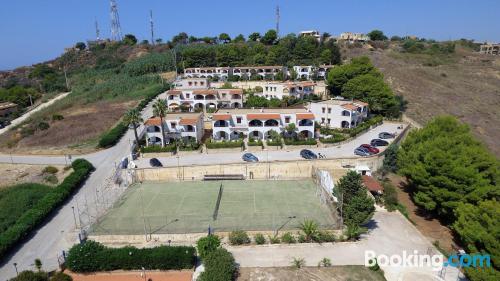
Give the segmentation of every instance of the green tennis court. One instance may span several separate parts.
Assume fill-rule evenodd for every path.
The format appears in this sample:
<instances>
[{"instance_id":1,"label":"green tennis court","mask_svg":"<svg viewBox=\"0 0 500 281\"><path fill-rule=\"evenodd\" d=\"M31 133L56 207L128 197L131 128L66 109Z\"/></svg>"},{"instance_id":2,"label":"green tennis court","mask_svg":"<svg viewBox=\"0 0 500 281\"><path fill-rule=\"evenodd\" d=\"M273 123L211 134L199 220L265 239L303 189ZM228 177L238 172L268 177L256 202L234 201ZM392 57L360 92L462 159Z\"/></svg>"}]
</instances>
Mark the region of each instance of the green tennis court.
<instances>
[{"instance_id":1,"label":"green tennis court","mask_svg":"<svg viewBox=\"0 0 500 281\"><path fill-rule=\"evenodd\" d=\"M192 233L207 232L209 225L214 231L255 230L297 229L300 223L306 218L316 220L322 229L331 229L336 227L335 220L327 206L321 204L319 198L316 194L317 186L310 180L296 180L292 181L221 181L177 182L148 182L131 186L110 211L93 226L91 231L95 234L143 234L145 230L149 233ZM216 207L222 183L222 191L218 210Z\"/></svg>"}]
</instances>

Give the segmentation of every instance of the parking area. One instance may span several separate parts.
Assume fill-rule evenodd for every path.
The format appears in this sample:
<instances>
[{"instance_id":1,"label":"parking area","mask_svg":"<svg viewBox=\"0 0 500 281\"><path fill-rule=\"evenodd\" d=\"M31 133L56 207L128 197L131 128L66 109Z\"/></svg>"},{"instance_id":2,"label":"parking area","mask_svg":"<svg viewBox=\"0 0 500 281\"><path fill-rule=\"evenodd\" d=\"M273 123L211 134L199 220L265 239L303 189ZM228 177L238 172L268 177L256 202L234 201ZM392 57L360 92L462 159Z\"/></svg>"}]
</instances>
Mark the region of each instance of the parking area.
<instances>
[{"instance_id":1,"label":"parking area","mask_svg":"<svg viewBox=\"0 0 500 281\"><path fill-rule=\"evenodd\" d=\"M390 122L386 122L381 125L367 132L360 135L351 141L337 146L329 147L319 147L310 149L316 154L320 153L328 159L352 157L362 157L354 155L354 150L362 144L369 144L372 139L377 139L380 132L386 132L400 134L407 124ZM242 155L246 152L229 152L225 153L217 153L207 154L203 153L186 155L177 157L178 156L160 157L158 158L165 167L170 166L178 166L219 164L242 163ZM253 153L261 162L291 160L298 160L303 159L300 155L300 149L296 149L292 146L288 146L287 149L279 150L274 150L274 148ZM151 167L149 163L150 158L141 158L134 161L139 168ZM379 147L381 153L387 147ZM395 139L386 139L390 143Z\"/></svg>"}]
</instances>

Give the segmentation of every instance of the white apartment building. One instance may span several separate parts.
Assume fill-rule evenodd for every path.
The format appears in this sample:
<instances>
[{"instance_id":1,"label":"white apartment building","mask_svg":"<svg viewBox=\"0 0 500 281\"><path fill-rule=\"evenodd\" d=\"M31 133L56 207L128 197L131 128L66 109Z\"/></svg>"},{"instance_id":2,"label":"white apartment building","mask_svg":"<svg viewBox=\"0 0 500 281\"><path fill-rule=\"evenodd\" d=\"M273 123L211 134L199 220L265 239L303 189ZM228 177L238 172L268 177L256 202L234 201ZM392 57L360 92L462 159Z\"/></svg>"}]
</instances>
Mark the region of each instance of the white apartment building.
<instances>
[{"instance_id":1,"label":"white apartment building","mask_svg":"<svg viewBox=\"0 0 500 281\"><path fill-rule=\"evenodd\" d=\"M306 31L301 31L299 34L299 36L309 37L313 37L314 38L318 41L322 40L321 39L321 36L319 31L315 30L308 30Z\"/></svg>"},{"instance_id":2,"label":"white apartment building","mask_svg":"<svg viewBox=\"0 0 500 281\"><path fill-rule=\"evenodd\" d=\"M369 37L366 35L362 33L344 32L345 33L341 33L338 39L341 40L351 42L364 42L369 41Z\"/></svg>"},{"instance_id":3,"label":"white apartment building","mask_svg":"<svg viewBox=\"0 0 500 281\"><path fill-rule=\"evenodd\" d=\"M191 141L200 142L204 133L203 118L203 113L168 113L164 119L163 117L163 125L166 141L167 144L180 139L187 141ZM146 141L147 145L161 145L163 137L161 131L161 121L159 117L152 117L145 121L146 133Z\"/></svg>"},{"instance_id":4,"label":"white apartment building","mask_svg":"<svg viewBox=\"0 0 500 281\"><path fill-rule=\"evenodd\" d=\"M189 78L181 80L175 82L175 88L166 92L166 99L167 105L170 111L181 111L186 112L214 110L220 108L238 108L243 106L243 89L211 89L208 79L204 78Z\"/></svg>"},{"instance_id":5,"label":"white apartment building","mask_svg":"<svg viewBox=\"0 0 500 281\"><path fill-rule=\"evenodd\" d=\"M333 65L326 65L314 66L311 65L307 66L293 66L293 70L297 73L297 79L299 79L312 80L315 74L316 74L317 78L320 79L326 79L327 71L335 66ZM288 75L291 76L290 72Z\"/></svg>"},{"instance_id":6,"label":"white apartment building","mask_svg":"<svg viewBox=\"0 0 500 281\"><path fill-rule=\"evenodd\" d=\"M228 76L233 75L238 77L243 80L249 80L252 75L259 75L263 79L267 79L272 80L280 72L286 73L286 67L280 66L242 66L240 67L206 67L186 68L184 71L184 77L189 78L208 78L206 79L216 78L223 81L227 80Z\"/></svg>"},{"instance_id":7,"label":"white apartment building","mask_svg":"<svg viewBox=\"0 0 500 281\"><path fill-rule=\"evenodd\" d=\"M254 93L255 95L264 97L269 100L274 98L278 99L282 99L285 97L303 98L314 93L315 82L309 81L304 81L302 82L275 82L277 83L271 82L266 84L262 86L263 92Z\"/></svg>"},{"instance_id":8,"label":"white apartment building","mask_svg":"<svg viewBox=\"0 0 500 281\"><path fill-rule=\"evenodd\" d=\"M308 108L315 115L315 121L324 126L332 128L352 128L358 126L368 115L368 105L367 103L355 100L331 99L330 100L322 101L309 104Z\"/></svg>"},{"instance_id":9,"label":"white apartment building","mask_svg":"<svg viewBox=\"0 0 500 281\"><path fill-rule=\"evenodd\" d=\"M314 122L315 116L305 108L281 108L249 109L241 109L222 109L216 112L212 117L213 139L218 140L234 140L239 139L241 134L250 138L263 140L269 138L271 130L279 133L284 132L286 127L292 123L296 125L296 133L300 136L306 138L314 138Z\"/></svg>"}]
</instances>

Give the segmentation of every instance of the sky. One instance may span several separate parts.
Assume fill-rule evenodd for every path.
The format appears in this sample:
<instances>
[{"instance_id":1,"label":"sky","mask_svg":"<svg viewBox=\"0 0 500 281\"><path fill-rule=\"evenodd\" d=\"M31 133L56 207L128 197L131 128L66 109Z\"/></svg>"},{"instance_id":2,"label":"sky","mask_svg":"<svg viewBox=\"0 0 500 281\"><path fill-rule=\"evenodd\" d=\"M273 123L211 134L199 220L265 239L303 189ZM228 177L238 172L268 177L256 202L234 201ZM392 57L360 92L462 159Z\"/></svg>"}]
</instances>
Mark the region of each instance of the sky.
<instances>
[{"instance_id":1,"label":"sky","mask_svg":"<svg viewBox=\"0 0 500 281\"><path fill-rule=\"evenodd\" d=\"M228 0L186 0L182 1L160 0L117 0L122 32L134 34L140 40L149 39L149 10L153 11L156 38L161 38L165 41L182 31L195 36L215 36L224 31L233 37L241 33L246 36L254 31L262 33L275 27L275 6L280 5L280 35L314 29L337 36L346 31L367 33L374 29L380 29L387 35L412 35L439 40L444 40L465 38L479 41L500 42L500 21L498 17L500 9L500 1L496 0L348 0L252 0L248 1ZM95 21L97 20L100 28L101 38L110 37L110 6L108 0L1 0L0 8L0 71L49 60L63 53L65 47L70 47L77 42L95 38Z\"/></svg>"}]
</instances>

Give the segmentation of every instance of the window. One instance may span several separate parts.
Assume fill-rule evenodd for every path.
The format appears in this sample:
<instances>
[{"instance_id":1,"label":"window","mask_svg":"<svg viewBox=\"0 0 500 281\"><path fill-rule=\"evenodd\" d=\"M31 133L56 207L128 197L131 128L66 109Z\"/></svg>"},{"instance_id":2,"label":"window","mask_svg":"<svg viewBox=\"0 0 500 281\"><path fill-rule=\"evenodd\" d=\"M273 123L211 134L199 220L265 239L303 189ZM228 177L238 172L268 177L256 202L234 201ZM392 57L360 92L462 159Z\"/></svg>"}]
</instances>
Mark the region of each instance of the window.
<instances>
[{"instance_id":1,"label":"window","mask_svg":"<svg viewBox=\"0 0 500 281\"><path fill-rule=\"evenodd\" d=\"M192 82L190 80L188 83L189 86L192 86Z\"/></svg>"},{"instance_id":2,"label":"window","mask_svg":"<svg viewBox=\"0 0 500 281\"><path fill-rule=\"evenodd\" d=\"M197 83L195 80L194 85L197 86L198 82Z\"/></svg>"},{"instance_id":3,"label":"window","mask_svg":"<svg viewBox=\"0 0 500 281\"><path fill-rule=\"evenodd\" d=\"M328 112L330 115L331 111L331 108L328 108Z\"/></svg>"},{"instance_id":4,"label":"window","mask_svg":"<svg viewBox=\"0 0 500 281\"><path fill-rule=\"evenodd\" d=\"M290 123L290 116L286 116L285 119L285 123Z\"/></svg>"},{"instance_id":5,"label":"window","mask_svg":"<svg viewBox=\"0 0 500 281\"><path fill-rule=\"evenodd\" d=\"M236 120L237 124L241 124L242 120L242 118L241 117L237 117Z\"/></svg>"},{"instance_id":6,"label":"window","mask_svg":"<svg viewBox=\"0 0 500 281\"><path fill-rule=\"evenodd\" d=\"M323 106L322 111L322 113L325 113L325 108Z\"/></svg>"},{"instance_id":7,"label":"window","mask_svg":"<svg viewBox=\"0 0 500 281\"><path fill-rule=\"evenodd\" d=\"M321 118L321 124L324 124L325 122L325 118Z\"/></svg>"},{"instance_id":8,"label":"window","mask_svg":"<svg viewBox=\"0 0 500 281\"><path fill-rule=\"evenodd\" d=\"M176 123L175 122L171 122L171 124L170 124L172 128L176 128Z\"/></svg>"},{"instance_id":9,"label":"window","mask_svg":"<svg viewBox=\"0 0 500 281\"><path fill-rule=\"evenodd\" d=\"M329 124L331 124L331 119L329 117L327 120L328 125Z\"/></svg>"},{"instance_id":10,"label":"window","mask_svg":"<svg viewBox=\"0 0 500 281\"><path fill-rule=\"evenodd\" d=\"M188 93L186 93L186 98L190 98L190 94Z\"/></svg>"},{"instance_id":11,"label":"window","mask_svg":"<svg viewBox=\"0 0 500 281\"><path fill-rule=\"evenodd\" d=\"M225 98L226 97L226 93L222 93L222 97Z\"/></svg>"},{"instance_id":12,"label":"window","mask_svg":"<svg viewBox=\"0 0 500 281\"><path fill-rule=\"evenodd\" d=\"M203 86L204 84L203 80L201 83L200 81L200 85Z\"/></svg>"}]
</instances>

